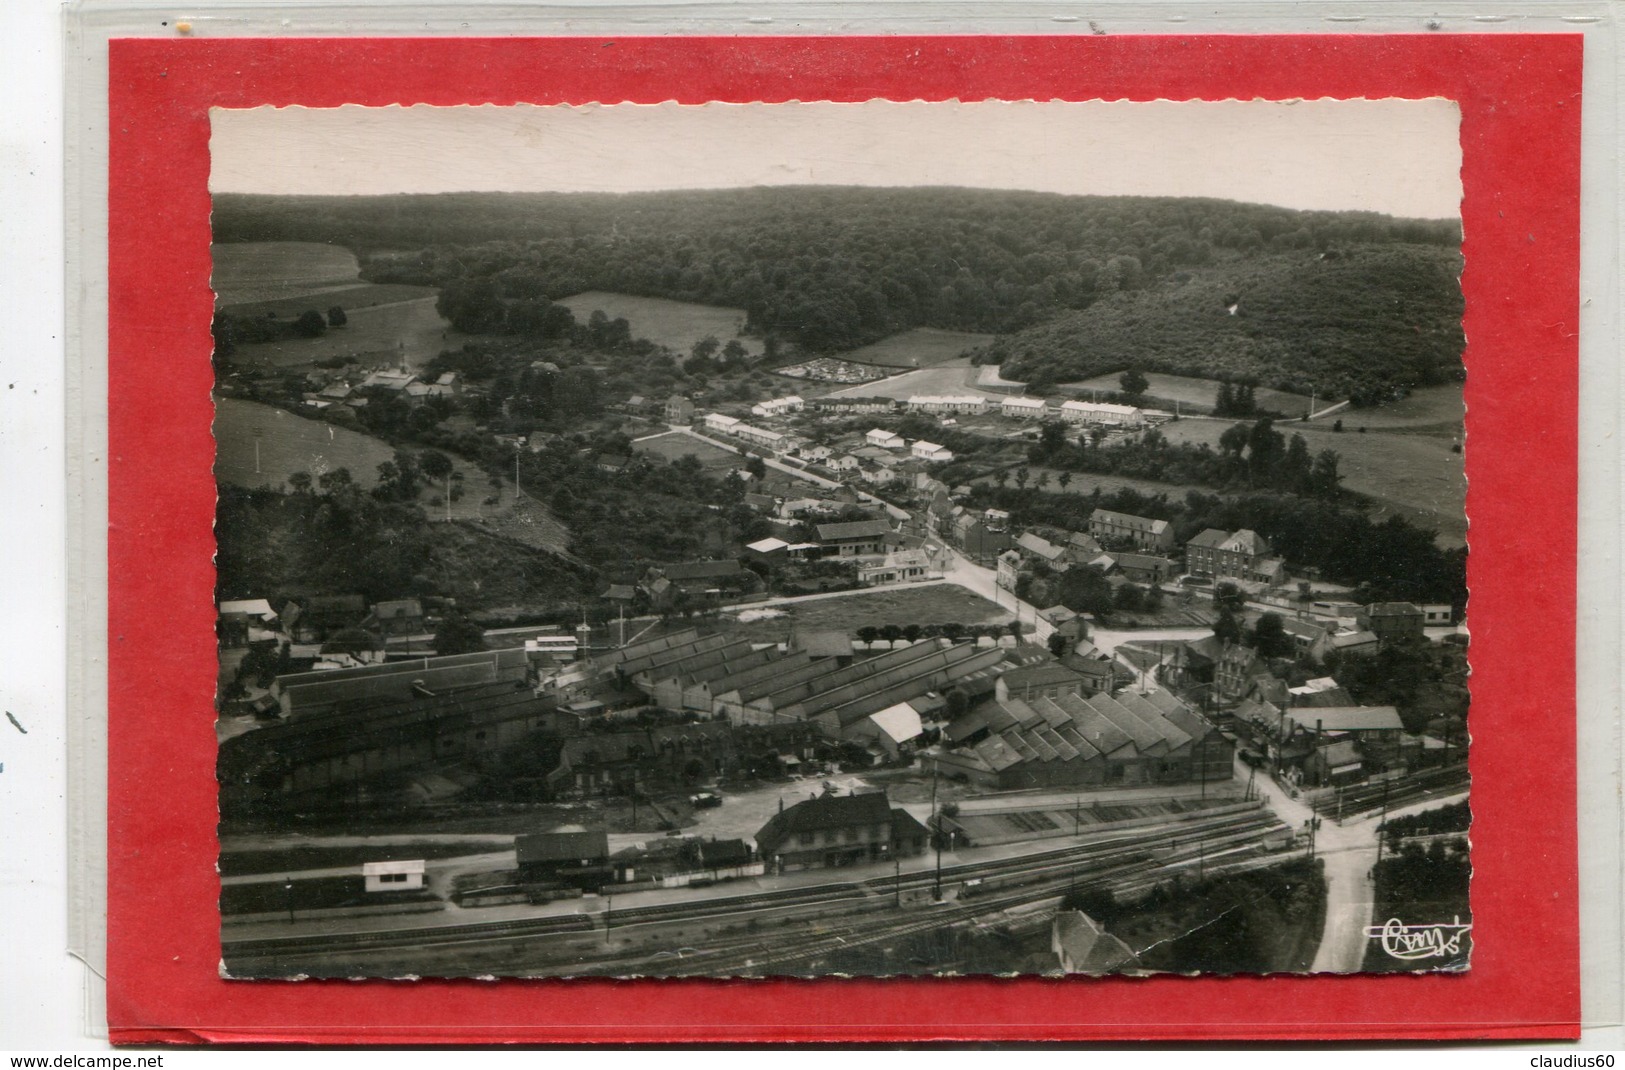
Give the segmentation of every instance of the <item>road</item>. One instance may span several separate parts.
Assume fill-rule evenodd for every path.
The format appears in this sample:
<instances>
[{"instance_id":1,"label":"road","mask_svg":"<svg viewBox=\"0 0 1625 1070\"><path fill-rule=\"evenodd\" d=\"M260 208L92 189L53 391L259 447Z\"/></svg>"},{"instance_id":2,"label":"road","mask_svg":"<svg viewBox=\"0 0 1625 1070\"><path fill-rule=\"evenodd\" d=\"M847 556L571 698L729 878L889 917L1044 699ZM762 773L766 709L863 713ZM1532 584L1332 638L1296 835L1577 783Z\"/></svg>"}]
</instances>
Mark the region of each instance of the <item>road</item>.
<instances>
[{"instance_id":1,"label":"road","mask_svg":"<svg viewBox=\"0 0 1625 1070\"><path fill-rule=\"evenodd\" d=\"M1361 971L1369 940L1364 930L1373 923L1373 888L1371 875L1378 856L1377 831L1383 815L1375 813L1340 825L1325 819L1316 834L1316 855L1323 860L1326 885L1325 925L1311 972L1351 973ZM1314 812L1304 803L1293 799L1266 774L1261 772L1254 779L1254 786L1285 825L1302 830ZM1467 798L1466 791L1446 798L1432 799L1389 811L1390 819L1439 807ZM1253 772L1237 759L1236 775L1244 782Z\"/></svg>"}]
</instances>

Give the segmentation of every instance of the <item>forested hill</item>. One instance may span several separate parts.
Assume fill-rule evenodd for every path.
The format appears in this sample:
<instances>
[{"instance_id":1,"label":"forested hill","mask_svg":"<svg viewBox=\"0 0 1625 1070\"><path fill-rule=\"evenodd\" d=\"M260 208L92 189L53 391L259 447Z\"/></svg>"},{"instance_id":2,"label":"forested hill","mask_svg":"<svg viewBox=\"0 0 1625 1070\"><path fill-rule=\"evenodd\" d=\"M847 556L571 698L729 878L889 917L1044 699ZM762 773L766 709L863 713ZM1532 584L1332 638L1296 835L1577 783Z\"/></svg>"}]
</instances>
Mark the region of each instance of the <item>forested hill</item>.
<instances>
[{"instance_id":1,"label":"forested hill","mask_svg":"<svg viewBox=\"0 0 1625 1070\"><path fill-rule=\"evenodd\" d=\"M1460 245L1455 221L1402 220L1368 213L1305 212L1217 200L1074 196L957 188L771 187L641 194L461 194L366 197L216 196L213 217L216 241L316 241L346 245L360 254L367 279L440 285L489 278L503 299L555 299L586 290L606 290L745 308L750 331L818 353L845 350L918 325L1007 335L1107 301L1132 307L1126 296L1159 288L1181 273L1290 253L1392 248L1443 265ZM1449 283L1417 294L1419 304L1436 298L1439 319L1460 314L1452 276L1438 274Z\"/></svg>"},{"instance_id":2,"label":"forested hill","mask_svg":"<svg viewBox=\"0 0 1625 1070\"><path fill-rule=\"evenodd\" d=\"M1306 250L1271 252L1171 274L1140 289L1106 295L1086 311L1066 311L1044 324L997 339L979 359L1002 364L1002 374L1039 387L1135 367L1148 371L1252 380L1288 391L1376 404L1395 390L1461 379L1463 300L1458 282L1462 259L1453 249L1399 244L1347 246L1322 253Z\"/></svg>"}]
</instances>

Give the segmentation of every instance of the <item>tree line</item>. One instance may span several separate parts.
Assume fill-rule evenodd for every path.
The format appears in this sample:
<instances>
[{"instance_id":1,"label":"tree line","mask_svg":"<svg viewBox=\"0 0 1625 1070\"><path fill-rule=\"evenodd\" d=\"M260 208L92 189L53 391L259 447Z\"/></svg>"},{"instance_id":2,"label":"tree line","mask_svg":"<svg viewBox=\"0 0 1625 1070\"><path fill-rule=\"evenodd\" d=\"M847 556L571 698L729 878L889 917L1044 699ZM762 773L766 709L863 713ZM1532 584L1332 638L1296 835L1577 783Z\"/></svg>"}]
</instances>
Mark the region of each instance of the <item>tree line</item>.
<instances>
[{"instance_id":1,"label":"tree line","mask_svg":"<svg viewBox=\"0 0 1625 1070\"><path fill-rule=\"evenodd\" d=\"M1086 309L1111 294L1137 291L1177 271L1274 250L1330 249L1350 243L1418 243L1450 249L1460 243L1454 221L1400 220L1368 213L1307 212L1207 199L1087 197L991 190L777 187L616 195L562 194L467 194L357 198L220 197L214 215L216 240L310 240L340 243L358 251L368 280L443 286L483 279L507 300L555 299L589 290L607 290L741 308L753 334L792 340L811 353L847 350L916 326L1000 333L1022 330L1066 310Z\"/></svg>"}]
</instances>

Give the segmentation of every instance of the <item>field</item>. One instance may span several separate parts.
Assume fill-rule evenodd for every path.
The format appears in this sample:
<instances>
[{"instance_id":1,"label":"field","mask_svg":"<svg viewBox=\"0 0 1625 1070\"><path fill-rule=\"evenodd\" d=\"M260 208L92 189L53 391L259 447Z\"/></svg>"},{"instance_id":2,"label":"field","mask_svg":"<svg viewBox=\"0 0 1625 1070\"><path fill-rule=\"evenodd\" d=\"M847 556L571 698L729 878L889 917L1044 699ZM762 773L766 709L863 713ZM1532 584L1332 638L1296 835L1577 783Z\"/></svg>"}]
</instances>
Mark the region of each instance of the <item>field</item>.
<instances>
[{"instance_id":1,"label":"field","mask_svg":"<svg viewBox=\"0 0 1625 1070\"><path fill-rule=\"evenodd\" d=\"M1465 407L1462 384L1457 384L1418 388L1404 399L1371 409L1347 409L1335 414L1344 420L1346 426L1367 426L1371 428L1459 429L1465 418Z\"/></svg>"},{"instance_id":2,"label":"field","mask_svg":"<svg viewBox=\"0 0 1625 1070\"><path fill-rule=\"evenodd\" d=\"M227 242L212 246L213 265L211 283L216 292L217 306L290 298L297 298L359 284L359 266L353 252L341 246L310 242Z\"/></svg>"},{"instance_id":3,"label":"field","mask_svg":"<svg viewBox=\"0 0 1625 1070\"><path fill-rule=\"evenodd\" d=\"M740 336L746 316L743 310L601 291L588 291L557 301L570 309L578 323L585 324L594 310L601 310L612 319L626 318L633 338L643 338L686 355L698 341L712 335L722 343L736 339L751 354L761 354L763 346L760 340Z\"/></svg>"},{"instance_id":4,"label":"field","mask_svg":"<svg viewBox=\"0 0 1625 1070\"><path fill-rule=\"evenodd\" d=\"M715 472L731 471L742 466L743 460L739 455L697 437L679 432L671 432L634 442L634 451L660 457L668 461L674 461L685 455L691 454L697 457L707 470Z\"/></svg>"},{"instance_id":5,"label":"field","mask_svg":"<svg viewBox=\"0 0 1625 1070\"><path fill-rule=\"evenodd\" d=\"M1125 488L1149 495L1167 495L1170 500L1182 500L1188 490L1205 490L1203 488L1110 475L1101 475L1079 472L1070 472L1071 478L1064 490L1057 482L1064 473L1062 470L1042 467L1029 467L1030 479L1028 486L1034 486L1041 477L1047 475L1050 481L1042 490L1051 493L1089 494L1098 487L1104 495ZM994 476L985 476L972 481L979 484L997 484ZM1016 487L1013 470L1004 486Z\"/></svg>"},{"instance_id":6,"label":"field","mask_svg":"<svg viewBox=\"0 0 1625 1070\"><path fill-rule=\"evenodd\" d=\"M348 311L348 324L329 330L315 339L296 338L275 342L237 346L230 359L234 364L262 368L283 368L307 366L316 361L337 357L351 357L364 366L404 364L417 370L444 350L457 349L481 336L462 334L452 329L436 310L433 296Z\"/></svg>"},{"instance_id":7,"label":"field","mask_svg":"<svg viewBox=\"0 0 1625 1070\"><path fill-rule=\"evenodd\" d=\"M222 306L221 310L246 319L273 316L284 319L295 319L305 311L313 309L323 313L335 305L341 307L348 315L363 310L436 296L430 287L401 284L358 283L322 291L316 294L285 297Z\"/></svg>"},{"instance_id":8,"label":"field","mask_svg":"<svg viewBox=\"0 0 1625 1070\"><path fill-rule=\"evenodd\" d=\"M917 328L838 355L839 359L856 363L891 368L924 368L943 364L988 344L994 339L991 335L922 328Z\"/></svg>"},{"instance_id":9,"label":"field","mask_svg":"<svg viewBox=\"0 0 1625 1070\"><path fill-rule=\"evenodd\" d=\"M876 382L862 384L831 392L830 397L882 397L902 399L919 394L976 394L997 399L1004 396L975 386L979 369L970 365L968 359L960 358L931 367L904 373Z\"/></svg>"},{"instance_id":10,"label":"field","mask_svg":"<svg viewBox=\"0 0 1625 1070\"><path fill-rule=\"evenodd\" d=\"M1379 508L1372 515L1380 520L1388 509L1423 525L1437 528L1442 545L1458 546L1466 543L1466 481L1463 455L1451 452L1452 436L1391 432L1357 433L1366 413L1346 417L1344 433L1333 432L1328 421L1280 423L1277 428L1288 436L1301 431L1312 454L1328 448L1338 452L1344 488L1369 496ZM1207 443L1216 449L1219 437L1234 421L1225 420L1189 419L1161 425L1160 430L1171 441ZM1074 489L1083 477L1075 475Z\"/></svg>"},{"instance_id":11,"label":"field","mask_svg":"<svg viewBox=\"0 0 1625 1070\"><path fill-rule=\"evenodd\" d=\"M216 477L219 482L252 488L282 486L294 472L305 471L315 477L338 468L348 468L356 483L369 488L377 483L377 465L392 458L394 449L379 439L313 419L306 419L278 408L233 398L217 398L214 435L217 442ZM511 507L511 486L505 487L498 506L484 506L481 501L494 493L486 476L469 462L453 457L455 469L463 474L464 495L452 505L452 518L471 519ZM444 506L431 504L443 495L442 487L426 488L419 499L433 520L447 516ZM258 468L256 472L256 431L261 432L258 438Z\"/></svg>"},{"instance_id":12,"label":"field","mask_svg":"<svg viewBox=\"0 0 1625 1070\"><path fill-rule=\"evenodd\" d=\"M828 597L815 597L800 601L767 605L741 611L748 620L739 620L739 613L730 614L723 622L724 630L761 642L783 641L792 629L802 632L827 629L852 634L864 626L957 623L965 624L1002 623L1013 616L1001 607L961 587L942 583Z\"/></svg>"},{"instance_id":13,"label":"field","mask_svg":"<svg viewBox=\"0 0 1625 1070\"><path fill-rule=\"evenodd\" d=\"M1157 373L1145 373L1150 385L1147 394L1151 397L1211 411L1220 384L1215 380ZM1308 397L1258 386L1254 394L1259 409L1295 416L1307 411L1311 401ZM1063 388L1081 394L1090 391L1120 391L1119 373L1098 376L1084 381L1061 384ZM1317 410L1331 403L1330 399L1320 398L1316 405Z\"/></svg>"}]
</instances>

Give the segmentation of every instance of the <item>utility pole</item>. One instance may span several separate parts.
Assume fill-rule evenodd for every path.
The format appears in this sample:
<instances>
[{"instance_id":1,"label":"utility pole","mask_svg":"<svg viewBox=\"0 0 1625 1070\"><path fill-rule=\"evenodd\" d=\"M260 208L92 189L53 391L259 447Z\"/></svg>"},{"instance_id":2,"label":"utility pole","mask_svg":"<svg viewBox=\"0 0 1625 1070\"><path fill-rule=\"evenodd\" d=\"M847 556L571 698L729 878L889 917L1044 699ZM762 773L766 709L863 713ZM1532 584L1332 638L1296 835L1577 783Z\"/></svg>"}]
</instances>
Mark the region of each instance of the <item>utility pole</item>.
<instances>
[{"instance_id":1,"label":"utility pole","mask_svg":"<svg viewBox=\"0 0 1625 1070\"><path fill-rule=\"evenodd\" d=\"M252 432L254 440L255 470L256 475L261 473L260 442L265 430L261 427L255 426Z\"/></svg>"},{"instance_id":2,"label":"utility pole","mask_svg":"<svg viewBox=\"0 0 1625 1070\"><path fill-rule=\"evenodd\" d=\"M894 861L894 906L901 908L901 886L899 842L896 833L896 827L894 822L892 828L891 851Z\"/></svg>"},{"instance_id":3,"label":"utility pole","mask_svg":"<svg viewBox=\"0 0 1625 1070\"><path fill-rule=\"evenodd\" d=\"M1377 863L1382 862L1384 839L1383 826L1386 822L1386 818L1388 806L1388 789L1389 781L1384 779L1382 787L1382 809L1377 830L1378 849L1377 854Z\"/></svg>"},{"instance_id":4,"label":"utility pole","mask_svg":"<svg viewBox=\"0 0 1625 1070\"><path fill-rule=\"evenodd\" d=\"M940 818L937 807L938 775L938 766L934 756L932 762L933 775L932 810L933 837L935 841L935 853L936 859L933 900L940 903L942 899L941 878L941 831Z\"/></svg>"}]
</instances>

